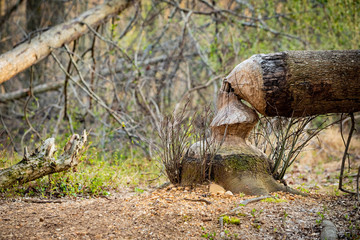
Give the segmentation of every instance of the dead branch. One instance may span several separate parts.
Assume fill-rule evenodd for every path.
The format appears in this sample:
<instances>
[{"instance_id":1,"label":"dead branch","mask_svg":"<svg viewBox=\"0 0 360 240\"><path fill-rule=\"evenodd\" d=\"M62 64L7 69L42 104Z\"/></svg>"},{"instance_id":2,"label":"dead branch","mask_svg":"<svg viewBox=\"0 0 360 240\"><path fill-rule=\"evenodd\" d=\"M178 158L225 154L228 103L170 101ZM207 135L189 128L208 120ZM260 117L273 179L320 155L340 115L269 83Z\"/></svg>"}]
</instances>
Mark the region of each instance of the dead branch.
<instances>
[{"instance_id":1,"label":"dead branch","mask_svg":"<svg viewBox=\"0 0 360 240\"><path fill-rule=\"evenodd\" d=\"M25 88L16 91L3 94L0 94L0 103L4 103L9 101L16 100L23 98L29 95L30 89L31 88ZM62 80L58 81L50 82L33 87L32 91L34 95L50 91L56 90L63 86L64 82L65 81Z\"/></svg>"},{"instance_id":2,"label":"dead branch","mask_svg":"<svg viewBox=\"0 0 360 240\"><path fill-rule=\"evenodd\" d=\"M0 170L0 188L5 188L10 187L17 183L25 183L53 173L65 171L78 165L81 151L87 140L87 134L85 129L81 137L77 134L74 134L67 143L64 148L64 152L56 160L53 156L56 150L54 138L50 138L44 141L45 142L29 156L26 151L22 160L16 164L8 168Z\"/></svg>"},{"instance_id":3,"label":"dead branch","mask_svg":"<svg viewBox=\"0 0 360 240\"><path fill-rule=\"evenodd\" d=\"M31 41L23 43L18 46L14 49L0 56L0 83L4 82L31 66L37 63L49 55L54 49L59 48L65 44L70 42L78 38L88 32L88 26L96 27L105 20L121 12L136 2L137 1L123 0L111 0L85 12L79 16L67 22L58 25L31 39Z\"/></svg>"},{"instance_id":4,"label":"dead branch","mask_svg":"<svg viewBox=\"0 0 360 240\"><path fill-rule=\"evenodd\" d=\"M23 199L24 202L31 203L37 203L41 204L52 203L61 203L65 202L65 201L57 199L55 200L51 200L35 199Z\"/></svg>"},{"instance_id":5,"label":"dead branch","mask_svg":"<svg viewBox=\"0 0 360 240\"><path fill-rule=\"evenodd\" d=\"M352 113L350 113L351 121L351 126L345 148L342 160L340 173L339 180L339 190L340 190L347 193L354 194L356 193L350 191L343 188L343 176L345 165L346 160L348 156L348 150L351 142L353 131L354 133L355 127L355 123L354 114Z\"/></svg>"},{"instance_id":6,"label":"dead branch","mask_svg":"<svg viewBox=\"0 0 360 240\"><path fill-rule=\"evenodd\" d=\"M203 202L207 204L208 205L212 204L213 203L209 201L204 199L193 199L185 198L183 199L187 201L198 202Z\"/></svg>"}]
</instances>

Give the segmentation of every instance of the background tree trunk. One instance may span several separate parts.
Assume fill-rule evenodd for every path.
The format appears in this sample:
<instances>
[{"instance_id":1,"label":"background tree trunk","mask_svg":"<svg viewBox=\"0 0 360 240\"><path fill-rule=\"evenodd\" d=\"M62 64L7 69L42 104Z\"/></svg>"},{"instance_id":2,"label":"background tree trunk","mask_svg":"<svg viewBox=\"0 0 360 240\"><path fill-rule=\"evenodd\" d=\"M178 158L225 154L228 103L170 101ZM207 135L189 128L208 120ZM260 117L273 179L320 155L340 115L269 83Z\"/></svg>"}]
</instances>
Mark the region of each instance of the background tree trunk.
<instances>
[{"instance_id":1,"label":"background tree trunk","mask_svg":"<svg viewBox=\"0 0 360 240\"><path fill-rule=\"evenodd\" d=\"M60 23L64 22L64 19L65 1L51 0L46 1L42 0L26 0L26 6L27 32L29 40L35 35L42 32L47 28L51 27ZM33 82L35 83L39 82L38 80L42 79L45 74L44 73L46 69L46 65L43 61L33 67ZM28 70L26 75L30 76L32 70Z\"/></svg>"},{"instance_id":2,"label":"background tree trunk","mask_svg":"<svg viewBox=\"0 0 360 240\"><path fill-rule=\"evenodd\" d=\"M26 13L27 25L26 25L28 33L35 31L40 28L42 27L41 24L41 20L43 16L41 9L41 7L43 3L43 1L39 0L27 0L26 3Z\"/></svg>"},{"instance_id":3,"label":"background tree trunk","mask_svg":"<svg viewBox=\"0 0 360 240\"><path fill-rule=\"evenodd\" d=\"M360 50L347 50L345 51L293 51L277 53L255 55L240 64L228 75L224 81L224 88L232 89L239 97L247 101L260 113L267 116L275 116L296 117L330 113L343 113L360 111Z\"/></svg>"},{"instance_id":4,"label":"background tree trunk","mask_svg":"<svg viewBox=\"0 0 360 240\"><path fill-rule=\"evenodd\" d=\"M28 32L35 31L44 27L49 27L64 22L65 10L65 1L53 0L26 0L26 8L27 28Z\"/></svg>"}]
</instances>

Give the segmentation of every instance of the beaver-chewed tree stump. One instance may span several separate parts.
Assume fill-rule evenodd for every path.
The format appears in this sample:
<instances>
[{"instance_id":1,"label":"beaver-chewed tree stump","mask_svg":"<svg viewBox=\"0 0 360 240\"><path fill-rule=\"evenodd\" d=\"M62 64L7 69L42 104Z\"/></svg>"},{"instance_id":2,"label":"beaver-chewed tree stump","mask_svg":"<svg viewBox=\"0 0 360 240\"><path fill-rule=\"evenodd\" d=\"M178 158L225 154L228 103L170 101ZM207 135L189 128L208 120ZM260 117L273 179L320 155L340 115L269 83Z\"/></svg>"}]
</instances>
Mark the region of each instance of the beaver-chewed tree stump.
<instances>
[{"instance_id":1,"label":"beaver-chewed tree stump","mask_svg":"<svg viewBox=\"0 0 360 240\"><path fill-rule=\"evenodd\" d=\"M246 143L246 139L252 129L258 121L258 117L255 111L244 104L233 92L220 91L218 101L218 112L211 124L212 128L212 138L217 141L223 143L213 159L207 159L204 167L204 162L199 153L200 149L201 143L197 143L192 146L187 156L182 165L182 170L181 183L184 185L190 185L196 183L202 183L205 179L203 174L204 168L207 169L206 178L213 181L234 193L240 192L251 195L265 195L270 192L279 191L287 191L298 192L278 183L272 176L270 171L271 165L266 156L258 149Z\"/></svg>"},{"instance_id":2,"label":"beaver-chewed tree stump","mask_svg":"<svg viewBox=\"0 0 360 240\"><path fill-rule=\"evenodd\" d=\"M360 110L360 51L355 49L350 51L298 51L256 55L241 63L224 79L223 84L218 96L217 105L218 110L211 124L212 138L218 143L222 143L216 155L205 159L201 153L202 143L195 143L190 149L182 164L181 173L181 184L186 185L197 183L203 183L206 178L215 182L234 193L241 192L252 195L263 195L276 191L283 191L301 194L301 193L277 182L273 177L270 170L273 165L262 152L246 142L248 135L258 121L258 116L254 109L250 108L242 102L244 100L251 104L257 111L266 116L298 117L335 112L354 112Z\"/></svg>"}]
</instances>

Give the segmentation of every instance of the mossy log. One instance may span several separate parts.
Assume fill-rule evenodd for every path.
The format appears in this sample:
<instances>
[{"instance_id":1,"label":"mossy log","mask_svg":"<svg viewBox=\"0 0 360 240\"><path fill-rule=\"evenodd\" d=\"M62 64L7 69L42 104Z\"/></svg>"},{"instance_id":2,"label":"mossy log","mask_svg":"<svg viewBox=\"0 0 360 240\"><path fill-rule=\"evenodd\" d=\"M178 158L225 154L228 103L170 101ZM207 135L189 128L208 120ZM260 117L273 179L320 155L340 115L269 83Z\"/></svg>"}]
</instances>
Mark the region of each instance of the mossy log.
<instances>
[{"instance_id":1,"label":"mossy log","mask_svg":"<svg viewBox=\"0 0 360 240\"><path fill-rule=\"evenodd\" d=\"M223 86L225 91L234 91L235 94L249 103L262 115L269 116L301 117L319 114L334 113L347 113L360 111L360 50L338 50L334 51L289 51L277 53L255 55L236 66L232 72L225 78Z\"/></svg>"},{"instance_id":2,"label":"mossy log","mask_svg":"<svg viewBox=\"0 0 360 240\"><path fill-rule=\"evenodd\" d=\"M0 189L3 188L10 187L17 183L22 184L53 173L65 171L77 166L81 155L81 151L87 140L87 135L85 130L80 138L79 134L74 134L67 143L64 148L64 152L55 159L53 156L56 150L54 138L46 139L43 144L30 155L25 151L23 160L8 168L0 170Z\"/></svg>"}]
</instances>

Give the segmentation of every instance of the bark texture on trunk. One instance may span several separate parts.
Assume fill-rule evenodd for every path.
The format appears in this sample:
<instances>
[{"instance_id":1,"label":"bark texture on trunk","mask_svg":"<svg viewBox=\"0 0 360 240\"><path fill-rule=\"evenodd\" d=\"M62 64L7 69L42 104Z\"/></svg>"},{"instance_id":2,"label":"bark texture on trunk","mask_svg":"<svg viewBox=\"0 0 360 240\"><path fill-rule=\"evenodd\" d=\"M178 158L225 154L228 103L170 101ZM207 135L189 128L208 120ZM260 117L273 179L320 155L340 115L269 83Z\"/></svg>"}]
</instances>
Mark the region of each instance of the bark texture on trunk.
<instances>
[{"instance_id":1,"label":"bark texture on trunk","mask_svg":"<svg viewBox=\"0 0 360 240\"><path fill-rule=\"evenodd\" d=\"M65 23L57 25L27 42L23 43L12 50L0 56L0 83L8 80L12 77L40 61L50 54L53 49L61 47L65 44L70 42L78 38L88 32L89 30L87 25L94 27L100 24L107 19L121 12L128 7L137 1L125 0L112 0L96 7Z\"/></svg>"},{"instance_id":2,"label":"bark texture on trunk","mask_svg":"<svg viewBox=\"0 0 360 240\"><path fill-rule=\"evenodd\" d=\"M81 153L81 151L87 140L86 130L81 137L77 134L73 135L64 148L64 152L56 159L52 156L56 150L54 138L50 138L44 141L44 143L30 155L25 152L23 160L16 164L6 169L0 169L0 188L10 187L15 184L18 183L22 184L53 173L65 171L78 165L78 163Z\"/></svg>"},{"instance_id":3,"label":"bark texture on trunk","mask_svg":"<svg viewBox=\"0 0 360 240\"><path fill-rule=\"evenodd\" d=\"M223 88L230 88L237 95L248 102L260 113L267 116L274 116L297 117L329 113L343 113L360 111L360 50L347 50L343 51L292 51L277 53L255 55L236 66L232 72L228 75L224 81Z\"/></svg>"}]
</instances>

